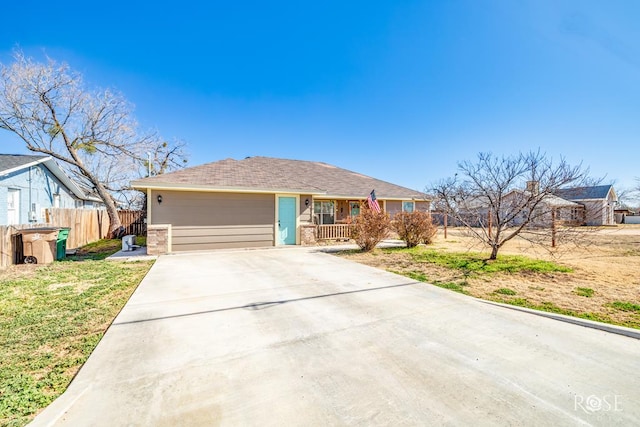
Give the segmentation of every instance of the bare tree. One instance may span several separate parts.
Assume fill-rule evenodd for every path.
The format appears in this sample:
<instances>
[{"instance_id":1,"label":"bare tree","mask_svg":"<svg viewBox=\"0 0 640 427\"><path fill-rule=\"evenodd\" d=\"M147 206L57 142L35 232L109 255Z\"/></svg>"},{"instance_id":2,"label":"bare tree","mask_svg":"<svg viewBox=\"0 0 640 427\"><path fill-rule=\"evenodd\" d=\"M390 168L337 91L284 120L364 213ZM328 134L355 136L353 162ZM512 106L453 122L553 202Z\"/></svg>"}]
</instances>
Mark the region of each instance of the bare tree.
<instances>
[{"instance_id":1,"label":"bare tree","mask_svg":"<svg viewBox=\"0 0 640 427\"><path fill-rule=\"evenodd\" d=\"M471 235L491 248L490 259L496 259L499 251L505 243L519 235L525 236L524 231L536 230L548 236L552 233L555 238L557 220L561 218L580 223L585 209L579 205L556 196L558 190L568 187L578 187L588 184L588 170L579 166L571 166L562 158L556 163L544 154L537 151L509 157L500 157L487 153L480 153L476 162L466 161L458 163L458 172L455 177L446 179L432 186L430 190L435 196L438 204L442 210L459 224L465 226ZM536 233L528 233L527 238L536 243Z\"/></svg>"},{"instance_id":2,"label":"bare tree","mask_svg":"<svg viewBox=\"0 0 640 427\"><path fill-rule=\"evenodd\" d=\"M182 141L175 141L172 143L164 142L160 142L153 147L146 153L146 157L144 161L139 163L139 167L134 178L140 178L159 175L185 167L187 163L187 158L186 143ZM138 190L131 189L128 185L127 180L127 187L125 187L115 193L120 205L132 209L146 211L146 193Z\"/></svg>"},{"instance_id":3,"label":"bare tree","mask_svg":"<svg viewBox=\"0 0 640 427\"><path fill-rule=\"evenodd\" d=\"M38 63L18 52L14 56L14 62L9 65L0 64L0 128L14 133L24 142L30 151L46 154L58 160L66 171L90 191L95 192L105 204L110 221L110 229L112 233L122 225L117 213L117 199L113 196L128 188L129 181L150 168L147 153L153 153L153 170L164 172L185 160L184 143L170 144L160 139L156 132L139 133L137 124L132 114L133 108L120 93L110 90L89 90L83 83L82 76L65 65L49 59L47 63Z\"/></svg>"}]
</instances>

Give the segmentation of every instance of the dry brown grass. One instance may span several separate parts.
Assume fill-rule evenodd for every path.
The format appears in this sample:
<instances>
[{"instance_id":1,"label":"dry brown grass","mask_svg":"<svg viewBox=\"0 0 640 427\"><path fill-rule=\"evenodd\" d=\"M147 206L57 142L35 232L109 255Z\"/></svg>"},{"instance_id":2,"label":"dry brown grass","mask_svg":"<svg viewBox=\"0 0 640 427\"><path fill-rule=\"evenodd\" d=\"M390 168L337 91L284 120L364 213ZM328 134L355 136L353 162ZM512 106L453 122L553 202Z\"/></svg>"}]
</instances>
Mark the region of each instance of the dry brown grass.
<instances>
[{"instance_id":1,"label":"dry brown grass","mask_svg":"<svg viewBox=\"0 0 640 427\"><path fill-rule=\"evenodd\" d=\"M578 315L633 327L640 328L640 313L636 311L624 311L610 306L616 301L640 304L640 226L624 226L601 228L583 234L578 242L562 244L555 249L533 246L523 239L517 238L507 244L501 251L500 255L522 255L532 258L552 261L573 269L572 273L534 273L530 272L489 274L465 276L462 271L424 263L416 263L409 252L386 252L377 250L370 254L350 253L343 255L353 260L387 270L402 272L422 272L430 281L466 283L464 290L470 295L484 299L521 304L525 301L528 306L547 306L559 312L572 312ZM449 228L447 240L440 229L431 248L439 251L462 252L481 252L489 255L489 251L481 246L462 229ZM579 295L578 288L593 289L593 294L589 297ZM502 287L515 291L515 295L505 295L494 292Z\"/></svg>"}]
</instances>

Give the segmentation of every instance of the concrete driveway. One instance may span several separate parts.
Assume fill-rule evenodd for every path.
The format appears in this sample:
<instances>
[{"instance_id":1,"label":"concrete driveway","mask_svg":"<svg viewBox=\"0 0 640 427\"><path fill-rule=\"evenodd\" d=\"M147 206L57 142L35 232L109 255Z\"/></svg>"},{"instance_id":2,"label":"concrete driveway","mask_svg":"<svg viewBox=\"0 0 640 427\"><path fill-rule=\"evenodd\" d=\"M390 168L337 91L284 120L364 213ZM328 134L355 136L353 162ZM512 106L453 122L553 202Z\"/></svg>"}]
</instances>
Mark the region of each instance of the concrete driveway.
<instances>
[{"instance_id":1,"label":"concrete driveway","mask_svg":"<svg viewBox=\"0 0 640 427\"><path fill-rule=\"evenodd\" d=\"M298 248L161 256L115 321L65 394L39 415L32 425L153 426L200 425L562 425L640 425L640 341L630 338L503 308L310 249Z\"/></svg>"}]
</instances>

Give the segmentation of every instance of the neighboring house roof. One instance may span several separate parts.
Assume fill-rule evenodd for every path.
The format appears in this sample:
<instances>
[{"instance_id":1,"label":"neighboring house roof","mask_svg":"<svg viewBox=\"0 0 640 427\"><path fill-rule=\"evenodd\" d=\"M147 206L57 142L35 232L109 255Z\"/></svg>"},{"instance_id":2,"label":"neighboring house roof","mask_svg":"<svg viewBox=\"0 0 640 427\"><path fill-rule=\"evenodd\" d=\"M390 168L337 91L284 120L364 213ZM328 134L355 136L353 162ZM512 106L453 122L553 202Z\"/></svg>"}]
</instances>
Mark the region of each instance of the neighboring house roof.
<instances>
[{"instance_id":1,"label":"neighboring house roof","mask_svg":"<svg viewBox=\"0 0 640 427\"><path fill-rule=\"evenodd\" d=\"M558 207L556 208L565 207L578 207L583 206L579 204L561 197L549 194L543 200L544 203L551 207Z\"/></svg>"},{"instance_id":2,"label":"neighboring house roof","mask_svg":"<svg viewBox=\"0 0 640 427\"><path fill-rule=\"evenodd\" d=\"M35 165L40 163L48 156L36 155L20 155L0 154L0 176L5 175L11 173L15 171L21 170L29 166Z\"/></svg>"},{"instance_id":3,"label":"neighboring house roof","mask_svg":"<svg viewBox=\"0 0 640 427\"><path fill-rule=\"evenodd\" d=\"M264 157L248 157L242 160L228 159L218 161L132 182L132 187L140 189L170 189L253 192L276 192L321 195L328 197L366 198L373 189L379 199L426 199L424 193L334 166L327 163Z\"/></svg>"},{"instance_id":4,"label":"neighboring house roof","mask_svg":"<svg viewBox=\"0 0 640 427\"><path fill-rule=\"evenodd\" d=\"M556 194L558 196L568 200L583 200L604 199L608 198L610 191L613 191L613 185L601 185L597 186L576 187L558 190ZM614 192L614 198L615 196L615 190Z\"/></svg>"},{"instance_id":5,"label":"neighboring house roof","mask_svg":"<svg viewBox=\"0 0 640 427\"><path fill-rule=\"evenodd\" d=\"M26 155L0 154L0 178L11 173L25 169L32 166L42 164L67 188L78 198L84 200L100 201L100 199L89 196L73 181L68 177L51 156L35 155Z\"/></svg>"},{"instance_id":6,"label":"neighboring house roof","mask_svg":"<svg viewBox=\"0 0 640 427\"><path fill-rule=\"evenodd\" d=\"M553 208L570 207L578 207L582 205L551 194L547 194L542 198L541 202L548 206ZM522 195L526 197L530 197L531 193L527 190L515 189L504 196L507 198L517 195Z\"/></svg>"}]
</instances>

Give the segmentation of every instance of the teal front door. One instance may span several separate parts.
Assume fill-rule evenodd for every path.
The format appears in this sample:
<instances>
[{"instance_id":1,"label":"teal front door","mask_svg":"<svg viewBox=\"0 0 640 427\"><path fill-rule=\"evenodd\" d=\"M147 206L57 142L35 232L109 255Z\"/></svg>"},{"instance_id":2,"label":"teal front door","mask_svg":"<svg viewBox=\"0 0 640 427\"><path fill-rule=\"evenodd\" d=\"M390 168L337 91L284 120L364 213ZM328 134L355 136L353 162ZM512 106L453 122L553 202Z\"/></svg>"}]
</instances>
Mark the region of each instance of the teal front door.
<instances>
[{"instance_id":1,"label":"teal front door","mask_svg":"<svg viewBox=\"0 0 640 427\"><path fill-rule=\"evenodd\" d=\"M277 245L296 245L296 197L278 197L277 234Z\"/></svg>"}]
</instances>

